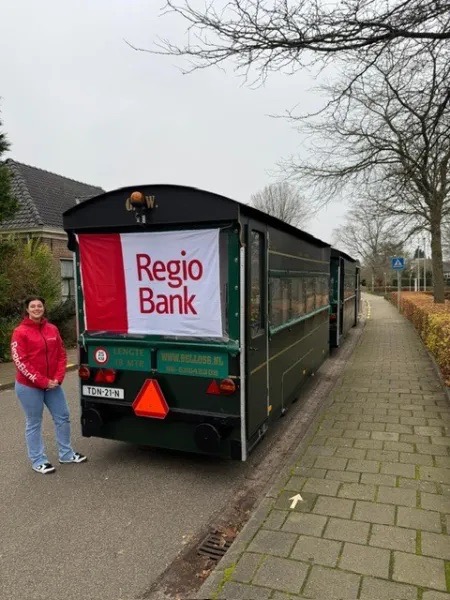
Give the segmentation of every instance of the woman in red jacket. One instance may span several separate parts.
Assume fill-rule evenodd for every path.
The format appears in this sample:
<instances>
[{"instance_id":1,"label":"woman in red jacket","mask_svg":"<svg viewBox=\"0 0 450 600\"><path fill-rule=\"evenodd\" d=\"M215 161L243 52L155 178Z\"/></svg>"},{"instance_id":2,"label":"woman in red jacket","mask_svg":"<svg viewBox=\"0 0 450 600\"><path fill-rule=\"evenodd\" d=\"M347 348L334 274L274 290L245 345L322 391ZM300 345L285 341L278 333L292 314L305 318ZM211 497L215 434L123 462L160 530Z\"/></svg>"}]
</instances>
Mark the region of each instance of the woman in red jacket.
<instances>
[{"instance_id":1,"label":"woman in red jacket","mask_svg":"<svg viewBox=\"0 0 450 600\"><path fill-rule=\"evenodd\" d=\"M69 411L64 392L61 386L66 372L66 353L58 329L44 318L45 302L41 297L29 297L25 303L27 315L13 333L11 344L12 358L17 369L15 390L25 413L26 421L26 429L25 434L29 457L34 471L44 474L52 473L56 470L50 463L45 452L42 434L42 421L44 404L48 409L54 422L60 463L80 463L86 461L86 457L72 449L70 441L70 430Z\"/></svg>"}]
</instances>

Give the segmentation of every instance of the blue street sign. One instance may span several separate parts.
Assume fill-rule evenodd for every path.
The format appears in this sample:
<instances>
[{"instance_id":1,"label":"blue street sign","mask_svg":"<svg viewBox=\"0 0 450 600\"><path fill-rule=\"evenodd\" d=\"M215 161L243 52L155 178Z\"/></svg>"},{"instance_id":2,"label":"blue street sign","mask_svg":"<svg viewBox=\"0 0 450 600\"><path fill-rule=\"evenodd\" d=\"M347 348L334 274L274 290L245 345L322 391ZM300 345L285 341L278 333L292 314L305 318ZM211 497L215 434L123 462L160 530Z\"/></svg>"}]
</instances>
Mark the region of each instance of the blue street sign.
<instances>
[{"instance_id":1,"label":"blue street sign","mask_svg":"<svg viewBox=\"0 0 450 600\"><path fill-rule=\"evenodd\" d=\"M404 270L405 266L404 257L394 257L392 258L391 259L391 268L394 270Z\"/></svg>"}]
</instances>

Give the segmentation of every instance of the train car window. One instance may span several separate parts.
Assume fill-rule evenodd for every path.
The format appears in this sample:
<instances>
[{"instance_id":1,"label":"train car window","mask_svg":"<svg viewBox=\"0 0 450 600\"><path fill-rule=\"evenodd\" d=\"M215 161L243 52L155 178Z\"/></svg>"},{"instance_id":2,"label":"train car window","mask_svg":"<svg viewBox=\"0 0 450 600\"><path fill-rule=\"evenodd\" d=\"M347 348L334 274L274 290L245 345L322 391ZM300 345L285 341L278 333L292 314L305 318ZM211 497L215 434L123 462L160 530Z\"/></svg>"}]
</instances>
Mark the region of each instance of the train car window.
<instances>
[{"instance_id":1,"label":"train car window","mask_svg":"<svg viewBox=\"0 0 450 600\"><path fill-rule=\"evenodd\" d=\"M305 277L306 293L306 312L308 313L314 311L315 307L316 307L315 302L315 278L311 277Z\"/></svg>"},{"instance_id":2,"label":"train car window","mask_svg":"<svg viewBox=\"0 0 450 600\"><path fill-rule=\"evenodd\" d=\"M264 299L263 288L264 248L264 243L263 234L257 231L252 230L250 242L251 246L250 250L251 256L251 286L250 309L250 324L253 337L259 334L264 327L263 317L264 319L263 303Z\"/></svg>"},{"instance_id":3,"label":"train car window","mask_svg":"<svg viewBox=\"0 0 450 600\"><path fill-rule=\"evenodd\" d=\"M321 308L326 306L329 304L328 293L329 286L328 285L328 278L321 276L316 277L316 308Z\"/></svg>"},{"instance_id":4,"label":"train car window","mask_svg":"<svg viewBox=\"0 0 450 600\"><path fill-rule=\"evenodd\" d=\"M305 307L305 290L304 281L301 277L297 277L292 280L292 293L291 306L292 318L302 317L306 312Z\"/></svg>"}]
</instances>

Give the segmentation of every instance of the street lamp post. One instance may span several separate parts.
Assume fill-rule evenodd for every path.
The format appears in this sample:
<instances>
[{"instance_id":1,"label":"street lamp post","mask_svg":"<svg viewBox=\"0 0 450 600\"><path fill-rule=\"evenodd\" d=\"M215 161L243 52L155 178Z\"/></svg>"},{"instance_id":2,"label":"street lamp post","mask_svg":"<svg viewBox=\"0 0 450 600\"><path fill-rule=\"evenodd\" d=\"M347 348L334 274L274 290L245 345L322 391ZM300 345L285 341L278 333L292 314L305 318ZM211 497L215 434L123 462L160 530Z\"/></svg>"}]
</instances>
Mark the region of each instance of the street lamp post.
<instances>
[{"instance_id":1,"label":"street lamp post","mask_svg":"<svg viewBox=\"0 0 450 600\"><path fill-rule=\"evenodd\" d=\"M423 271L424 281L423 290L426 291L426 239L424 235L423 240L423 249L424 247L423 253L424 263L423 267Z\"/></svg>"}]
</instances>

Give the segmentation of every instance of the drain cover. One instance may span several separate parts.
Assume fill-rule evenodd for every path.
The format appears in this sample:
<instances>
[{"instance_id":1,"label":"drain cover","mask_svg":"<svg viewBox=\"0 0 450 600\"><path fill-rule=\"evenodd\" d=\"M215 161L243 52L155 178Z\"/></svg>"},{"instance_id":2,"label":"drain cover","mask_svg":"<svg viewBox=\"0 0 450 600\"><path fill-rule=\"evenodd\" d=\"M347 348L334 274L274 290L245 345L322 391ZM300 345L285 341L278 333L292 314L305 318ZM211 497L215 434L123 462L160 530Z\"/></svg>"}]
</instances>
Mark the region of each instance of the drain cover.
<instances>
[{"instance_id":1,"label":"drain cover","mask_svg":"<svg viewBox=\"0 0 450 600\"><path fill-rule=\"evenodd\" d=\"M219 561L225 554L231 545L232 540L227 540L219 531L214 531L206 537L198 548L197 552L201 555L206 556L212 560Z\"/></svg>"}]
</instances>

